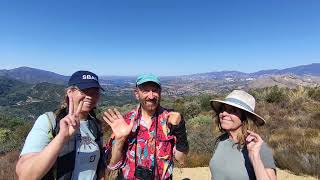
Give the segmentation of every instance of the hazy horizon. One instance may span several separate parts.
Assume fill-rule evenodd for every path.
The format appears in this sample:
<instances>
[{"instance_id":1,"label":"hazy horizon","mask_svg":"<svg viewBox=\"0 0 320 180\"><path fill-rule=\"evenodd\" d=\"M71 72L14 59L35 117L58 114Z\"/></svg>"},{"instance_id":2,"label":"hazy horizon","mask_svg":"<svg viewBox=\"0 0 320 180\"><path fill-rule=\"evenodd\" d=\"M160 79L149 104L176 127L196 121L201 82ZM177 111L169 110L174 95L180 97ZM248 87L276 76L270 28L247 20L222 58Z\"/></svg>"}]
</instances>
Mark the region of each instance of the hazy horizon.
<instances>
[{"instance_id":1,"label":"hazy horizon","mask_svg":"<svg viewBox=\"0 0 320 180\"><path fill-rule=\"evenodd\" d=\"M274 70L276 69L262 69L264 70L259 70L252 72L244 72L236 70L225 70L217 71L203 72L199 72L190 74L174 75L158 75L163 77L168 76L182 76L186 75L199 74L215 72L232 71L236 71L244 73L253 73L266 70ZM100 76L111 76L128 77L132 77L137 76L143 73L139 73L135 75L107 75L96 73ZM57 72L48 70L43 68L39 70L42 70L52 72L65 76L70 76L73 72L70 74L61 74ZM9 70L19 68L25 67L30 68L38 69L40 68L36 68L27 66L20 66L18 67L17 67L9 69L0 69L1 70ZM312 64L316 64L317 63L311 63L309 64L305 64L297 65L300 66L308 65ZM280 70L285 69L287 68L278 68L278 69L275 70ZM297 66L295 66L291 67L286 67L288 68L292 68ZM80 70L88 70L86 69L77 69ZM154 73L152 72L150 71L150 73Z\"/></svg>"}]
</instances>

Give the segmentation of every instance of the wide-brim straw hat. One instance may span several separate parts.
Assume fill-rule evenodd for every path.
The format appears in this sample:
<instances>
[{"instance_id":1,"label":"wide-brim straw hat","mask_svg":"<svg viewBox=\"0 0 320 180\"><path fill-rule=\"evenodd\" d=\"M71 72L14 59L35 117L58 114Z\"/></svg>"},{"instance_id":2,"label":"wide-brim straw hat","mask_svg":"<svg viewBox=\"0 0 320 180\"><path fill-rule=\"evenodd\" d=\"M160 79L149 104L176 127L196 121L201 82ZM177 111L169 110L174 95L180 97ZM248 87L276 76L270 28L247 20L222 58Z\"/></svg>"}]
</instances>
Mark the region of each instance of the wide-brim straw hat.
<instances>
[{"instance_id":1,"label":"wide-brim straw hat","mask_svg":"<svg viewBox=\"0 0 320 180\"><path fill-rule=\"evenodd\" d=\"M221 109L221 106L225 104L238 108L247 112L248 118L254 121L256 125L261 126L265 124L266 122L263 118L254 112L255 106L255 99L253 96L242 90L234 90L223 100L210 100L211 104L211 106L216 113L217 114L219 114Z\"/></svg>"}]
</instances>

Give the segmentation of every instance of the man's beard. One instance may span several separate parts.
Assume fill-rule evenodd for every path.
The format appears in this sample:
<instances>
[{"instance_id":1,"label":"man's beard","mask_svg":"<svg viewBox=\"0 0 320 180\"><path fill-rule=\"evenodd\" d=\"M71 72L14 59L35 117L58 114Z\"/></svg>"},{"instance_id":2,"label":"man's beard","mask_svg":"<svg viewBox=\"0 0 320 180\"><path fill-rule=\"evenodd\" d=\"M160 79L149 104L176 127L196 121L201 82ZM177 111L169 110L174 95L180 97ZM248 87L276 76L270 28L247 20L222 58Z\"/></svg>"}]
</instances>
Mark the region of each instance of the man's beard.
<instances>
[{"instance_id":1,"label":"man's beard","mask_svg":"<svg viewBox=\"0 0 320 180\"><path fill-rule=\"evenodd\" d=\"M156 99L150 100L140 99L139 101L143 109L147 111L155 111L159 105L159 100L158 98Z\"/></svg>"}]
</instances>

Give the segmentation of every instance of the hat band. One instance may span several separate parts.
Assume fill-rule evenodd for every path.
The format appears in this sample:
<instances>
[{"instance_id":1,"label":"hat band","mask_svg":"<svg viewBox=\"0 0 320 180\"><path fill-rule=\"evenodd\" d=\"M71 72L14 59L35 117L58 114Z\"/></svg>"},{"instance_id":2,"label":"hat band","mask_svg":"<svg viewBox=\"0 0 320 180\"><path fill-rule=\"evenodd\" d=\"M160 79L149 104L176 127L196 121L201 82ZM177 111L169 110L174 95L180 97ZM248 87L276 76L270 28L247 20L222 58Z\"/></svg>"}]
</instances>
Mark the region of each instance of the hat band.
<instances>
[{"instance_id":1,"label":"hat band","mask_svg":"<svg viewBox=\"0 0 320 180\"><path fill-rule=\"evenodd\" d=\"M245 103L242 101L238 99L232 98L227 98L224 100L238 105L243 107L251 112L253 112L253 109Z\"/></svg>"}]
</instances>

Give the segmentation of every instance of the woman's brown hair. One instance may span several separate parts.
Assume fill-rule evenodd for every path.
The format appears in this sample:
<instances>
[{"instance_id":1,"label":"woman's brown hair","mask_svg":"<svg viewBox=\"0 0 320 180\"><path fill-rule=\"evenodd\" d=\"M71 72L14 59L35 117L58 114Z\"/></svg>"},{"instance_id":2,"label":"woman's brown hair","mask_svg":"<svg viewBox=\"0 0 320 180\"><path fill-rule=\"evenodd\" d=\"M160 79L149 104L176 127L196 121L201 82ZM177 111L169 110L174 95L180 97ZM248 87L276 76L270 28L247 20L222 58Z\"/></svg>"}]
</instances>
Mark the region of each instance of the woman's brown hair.
<instances>
[{"instance_id":1,"label":"woman's brown hair","mask_svg":"<svg viewBox=\"0 0 320 180\"><path fill-rule=\"evenodd\" d=\"M247 135L248 135L247 130L255 131L257 130L257 126L254 122L253 120L249 119L248 118L247 112L241 109L241 115L240 119L242 123L241 128L240 126L241 130L237 135L238 141L236 144L238 149L242 149L245 144ZM216 115L214 117L215 122L218 128L221 133L227 133L221 126L219 117L219 113L221 113L222 109L221 107L218 114L217 112ZM237 107L232 107L235 108ZM239 109L238 107L237 109Z\"/></svg>"}]
</instances>

